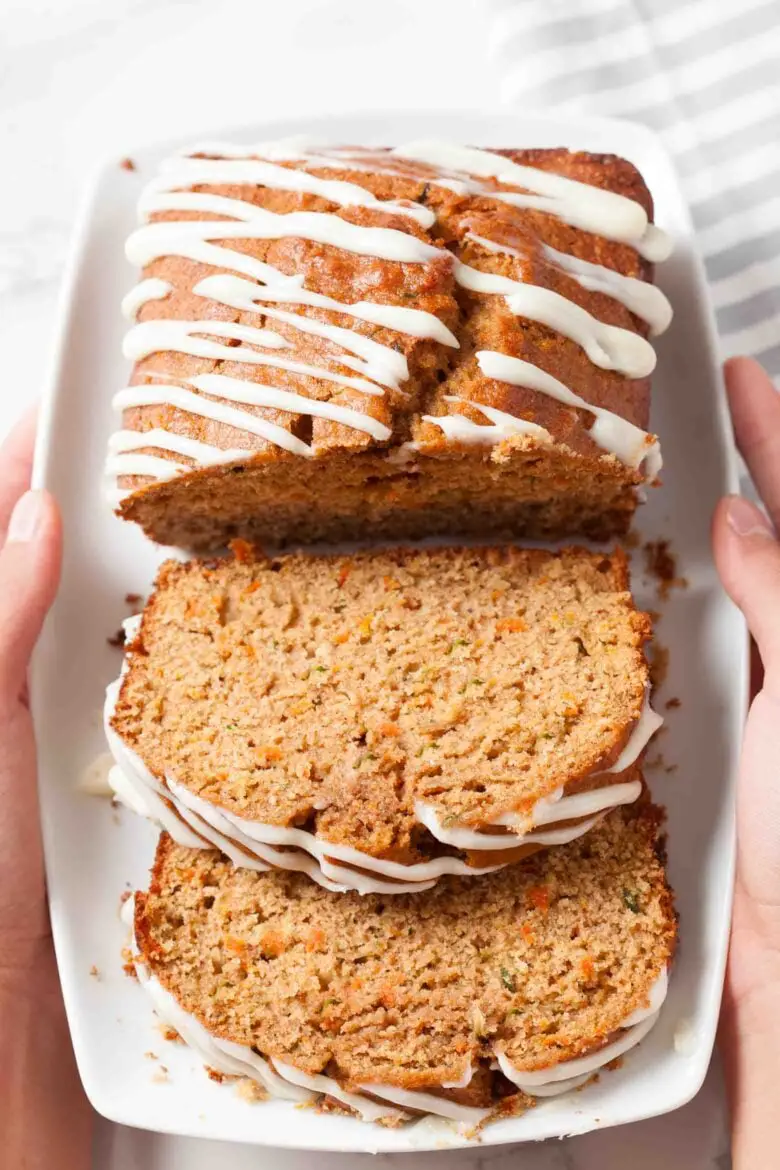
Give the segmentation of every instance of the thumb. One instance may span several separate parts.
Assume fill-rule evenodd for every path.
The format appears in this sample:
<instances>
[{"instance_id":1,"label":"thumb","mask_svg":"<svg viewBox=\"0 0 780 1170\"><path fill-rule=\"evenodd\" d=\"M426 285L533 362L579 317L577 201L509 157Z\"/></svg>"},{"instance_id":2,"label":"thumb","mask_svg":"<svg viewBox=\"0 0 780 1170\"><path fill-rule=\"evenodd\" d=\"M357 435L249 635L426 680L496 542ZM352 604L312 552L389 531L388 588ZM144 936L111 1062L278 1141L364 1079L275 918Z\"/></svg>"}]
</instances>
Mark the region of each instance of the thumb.
<instances>
[{"instance_id":1,"label":"thumb","mask_svg":"<svg viewBox=\"0 0 780 1170\"><path fill-rule=\"evenodd\" d=\"M721 499L716 509L713 526L713 542L716 564L723 584L732 599L742 611L757 645L766 671L780 678L780 546L769 520L756 506L738 495Z\"/></svg>"},{"instance_id":2,"label":"thumb","mask_svg":"<svg viewBox=\"0 0 780 1170\"><path fill-rule=\"evenodd\" d=\"M24 685L29 659L58 586L61 558L61 521L56 503L49 493L42 491L27 491L17 502L10 518L5 545L0 553L0 704L4 705L17 699Z\"/></svg>"}]
</instances>

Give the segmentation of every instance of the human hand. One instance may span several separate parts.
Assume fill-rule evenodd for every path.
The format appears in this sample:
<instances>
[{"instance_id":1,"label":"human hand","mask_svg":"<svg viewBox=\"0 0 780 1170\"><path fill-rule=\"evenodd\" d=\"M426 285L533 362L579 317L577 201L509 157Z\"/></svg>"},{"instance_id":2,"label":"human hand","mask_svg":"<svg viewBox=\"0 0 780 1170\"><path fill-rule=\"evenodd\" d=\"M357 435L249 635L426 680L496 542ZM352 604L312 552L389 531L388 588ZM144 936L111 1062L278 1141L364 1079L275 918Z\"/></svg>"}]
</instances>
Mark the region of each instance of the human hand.
<instances>
[{"instance_id":1,"label":"human hand","mask_svg":"<svg viewBox=\"0 0 780 1170\"><path fill-rule=\"evenodd\" d=\"M719 503L713 523L713 544L718 571L729 594L744 613L757 648L754 694L745 730L738 786L738 853L733 924L722 1023L723 1050L731 1100L734 1170L769 1170L778 1164L774 1126L780 1065L780 542L780 396L760 366L750 359L738 358L725 364L726 384L737 442L770 517L741 497L728 497Z\"/></svg>"},{"instance_id":2,"label":"human hand","mask_svg":"<svg viewBox=\"0 0 780 1170\"><path fill-rule=\"evenodd\" d=\"M55 962L46 907L43 863L38 816L35 742L27 697L26 675L30 656L57 588L61 556L61 525L57 505L47 492L28 492L36 418L30 414L19 423L0 451L0 1054L0 1164L34 1170L56 1167L66 1170L86 1170L90 1163L92 1116L75 1068Z\"/></svg>"}]
</instances>

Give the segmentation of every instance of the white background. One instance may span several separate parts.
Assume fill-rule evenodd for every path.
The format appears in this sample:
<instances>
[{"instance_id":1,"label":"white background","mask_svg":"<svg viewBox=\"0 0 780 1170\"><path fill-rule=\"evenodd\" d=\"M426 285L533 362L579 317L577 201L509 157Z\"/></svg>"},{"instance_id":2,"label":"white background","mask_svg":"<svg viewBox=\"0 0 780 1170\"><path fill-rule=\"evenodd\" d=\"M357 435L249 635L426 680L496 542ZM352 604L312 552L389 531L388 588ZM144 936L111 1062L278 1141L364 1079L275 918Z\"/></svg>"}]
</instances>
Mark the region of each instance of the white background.
<instances>
[{"instance_id":1,"label":"white background","mask_svg":"<svg viewBox=\"0 0 780 1170\"><path fill-rule=\"evenodd\" d=\"M490 107L499 104L500 76L486 54L489 15L479 0L166 0L5 0L0 21L0 158L4 161L0 197L0 350L4 359L0 395L0 434L36 396L45 377L56 313L59 280L81 187L97 159L108 153L131 153L133 144L176 135L197 139L223 124L335 110ZM402 1170L430 1170L434 1156L441 1167L541 1170L626 1170L710 1170L727 1166L724 1107L719 1075L713 1072L697 1101L667 1118L545 1146L404 1157ZM387 1157L300 1155L156 1136L99 1123L94 1164L100 1170L309 1170L359 1170L391 1160Z\"/></svg>"}]
</instances>

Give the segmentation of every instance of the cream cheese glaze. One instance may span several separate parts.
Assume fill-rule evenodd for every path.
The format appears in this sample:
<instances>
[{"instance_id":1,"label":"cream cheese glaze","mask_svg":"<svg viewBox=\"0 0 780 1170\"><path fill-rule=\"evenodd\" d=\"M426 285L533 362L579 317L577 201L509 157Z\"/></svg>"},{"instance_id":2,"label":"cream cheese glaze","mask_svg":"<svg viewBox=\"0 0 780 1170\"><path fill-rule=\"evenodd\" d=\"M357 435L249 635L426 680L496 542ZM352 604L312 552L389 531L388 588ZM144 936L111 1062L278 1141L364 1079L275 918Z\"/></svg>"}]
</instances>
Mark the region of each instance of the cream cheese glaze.
<instances>
[{"instance_id":1,"label":"cream cheese glaze","mask_svg":"<svg viewBox=\"0 0 780 1170\"><path fill-rule=\"evenodd\" d=\"M270 367L315 377L370 395L401 391L408 374L405 358L389 345L381 345L353 330L267 307L274 303L324 308L398 332L458 347L457 337L434 314L410 308L363 302L349 304L304 288L302 275L292 276L231 246L231 240L297 237L387 261L414 264L453 263L458 282L477 292L503 295L512 313L544 324L579 343L593 363L631 377L645 377L656 363L652 348L638 333L608 325L553 291L487 273L455 261L450 252L391 226L357 226L330 212L274 213L247 200L185 189L206 184L256 185L317 195L341 207L358 206L432 226L433 209L411 200L380 200L358 182L329 179L309 172L348 167L352 172L399 174L420 180L419 163L434 169L430 181L464 194L477 194L522 208L540 209L574 225L632 245L643 255L657 259L668 253L668 243L636 201L483 151L426 142L411 143L391 151L315 148L300 138L246 147L207 144L168 160L140 198L141 217L164 211L228 217L147 222L127 240L127 257L140 267L164 256L181 256L208 267L230 270L200 279L193 291L207 301L269 316L300 332L320 335L336 348L321 365L296 361L293 344L273 332L219 321L147 320L129 330L124 354L135 360L163 350ZM316 452L283 426L258 417L246 407L266 406L290 413L330 419L383 442L393 438L390 428L364 412L237 379L208 387L193 377L175 383L127 387L114 397L115 410L162 404L251 433L295 456L309 457ZM615 414L594 407L532 365L519 385L591 411L597 418L589 434L603 450L635 469L646 462L648 480L661 468L657 442ZM541 245L545 257L583 286L615 298L660 333L672 314L664 295L652 285ZM248 453L204 444L182 451L175 439L165 448L157 433L151 447L161 454L113 445L106 470L110 476L143 475L151 482L168 480L198 467L245 459ZM484 425L459 414L427 416L451 442L494 445L518 433L544 445L555 441L545 429L490 407L469 403L485 417ZM169 295L168 282L147 277L124 297L123 312L133 321L143 306ZM488 376L513 383L517 369L497 361ZM477 181L488 177L524 191L494 190ZM516 251L480 237L472 237L491 250ZM365 376L353 377L331 367L334 363ZM238 347L219 343L218 337L242 341ZM194 158L197 151L221 157Z\"/></svg>"},{"instance_id":2,"label":"cream cheese glaze","mask_svg":"<svg viewBox=\"0 0 780 1170\"><path fill-rule=\"evenodd\" d=\"M427 891L445 874L478 876L502 867L505 863L476 867L457 857L447 856L409 865L381 859L298 828L275 825L243 818L202 798L169 773L163 784L110 726L127 663L125 659L120 677L107 688L104 712L105 735L116 765L107 778L117 797L132 810L157 822L180 844L195 848L216 847L237 865L261 871L274 867L307 873L317 883L337 893L350 889L363 893L406 893ZM505 832L491 833L443 824L434 807L421 801L414 804L417 818L439 842L463 850L491 852L526 845L562 845L588 832L610 809L635 801L641 793L641 784L638 780L607 785L565 797L562 787L536 803L526 818L509 811L489 823ZM600 775L617 772L633 763L663 720L650 707L646 691L641 715L616 763ZM125 622L126 640L131 643L140 625L140 616Z\"/></svg>"},{"instance_id":3,"label":"cream cheese glaze","mask_svg":"<svg viewBox=\"0 0 780 1170\"><path fill-rule=\"evenodd\" d=\"M264 1058L252 1048L215 1036L187 1011L147 968L142 958L136 957L135 968L141 986L149 997L159 1020L176 1030L182 1039L207 1065L226 1075L248 1078L261 1086L270 1096L300 1103L312 1102L324 1096L333 1098L358 1114L363 1120L396 1122L411 1119L412 1115L429 1114L453 1120L463 1131L473 1130L490 1116L491 1109L463 1105L432 1092L413 1091L377 1082L361 1083L359 1093L346 1091L335 1079L321 1074L308 1074L277 1058ZM494 1050L494 1066L529 1096L541 1097L557 1095L576 1089L600 1069L638 1044L656 1023L667 992L668 976L665 969L649 990L648 1003L627 1017L614 1040L583 1057L561 1062L546 1069L522 1070L513 1065L501 1050ZM443 1082L440 1088L466 1088L471 1081L475 1070L470 1058L458 1081ZM122 908L122 919L132 928L133 902L130 898Z\"/></svg>"}]
</instances>

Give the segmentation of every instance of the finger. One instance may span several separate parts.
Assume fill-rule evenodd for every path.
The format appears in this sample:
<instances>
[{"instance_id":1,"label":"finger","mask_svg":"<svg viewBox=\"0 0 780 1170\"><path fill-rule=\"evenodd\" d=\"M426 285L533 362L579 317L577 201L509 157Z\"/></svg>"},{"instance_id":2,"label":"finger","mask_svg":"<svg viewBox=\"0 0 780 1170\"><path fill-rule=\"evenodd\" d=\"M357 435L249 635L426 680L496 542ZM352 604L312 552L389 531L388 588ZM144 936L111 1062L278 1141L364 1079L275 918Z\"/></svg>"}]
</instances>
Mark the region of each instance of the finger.
<instances>
[{"instance_id":1,"label":"finger","mask_svg":"<svg viewBox=\"0 0 780 1170\"><path fill-rule=\"evenodd\" d=\"M0 467L2 471L0 478L0 547L2 547L11 513L16 502L29 487L31 475L37 416L37 408L33 408L23 414L5 440L0 450Z\"/></svg>"},{"instance_id":2,"label":"finger","mask_svg":"<svg viewBox=\"0 0 780 1170\"><path fill-rule=\"evenodd\" d=\"M737 444L776 528L780 531L780 395L761 366L754 359L739 357L727 361L724 368L729 403Z\"/></svg>"},{"instance_id":3,"label":"finger","mask_svg":"<svg viewBox=\"0 0 780 1170\"><path fill-rule=\"evenodd\" d=\"M30 656L57 588L61 558L61 522L55 501L49 493L41 491L24 493L14 508L9 521L6 543L0 554L0 704L4 705L17 698L23 685Z\"/></svg>"},{"instance_id":4,"label":"finger","mask_svg":"<svg viewBox=\"0 0 780 1170\"><path fill-rule=\"evenodd\" d=\"M716 510L713 525L713 544L717 568L726 590L745 615L751 632L755 638L766 672L780 674L780 546L767 519L755 505L737 495L720 500Z\"/></svg>"}]
</instances>

